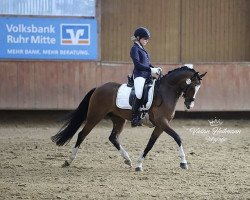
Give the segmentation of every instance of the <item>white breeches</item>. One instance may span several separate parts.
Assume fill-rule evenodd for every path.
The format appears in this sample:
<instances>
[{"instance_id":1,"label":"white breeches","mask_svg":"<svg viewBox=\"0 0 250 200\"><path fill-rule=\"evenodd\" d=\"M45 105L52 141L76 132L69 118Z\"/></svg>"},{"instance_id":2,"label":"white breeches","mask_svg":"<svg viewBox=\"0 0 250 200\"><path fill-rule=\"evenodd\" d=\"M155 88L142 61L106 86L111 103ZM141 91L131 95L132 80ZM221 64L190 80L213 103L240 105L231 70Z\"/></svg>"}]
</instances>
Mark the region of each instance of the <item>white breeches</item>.
<instances>
[{"instance_id":1,"label":"white breeches","mask_svg":"<svg viewBox=\"0 0 250 200\"><path fill-rule=\"evenodd\" d=\"M138 99L141 99L142 98L143 90L146 79L142 77L138 77L134 79L135 93L135 94Z\"/></svg>"}]
</instances>

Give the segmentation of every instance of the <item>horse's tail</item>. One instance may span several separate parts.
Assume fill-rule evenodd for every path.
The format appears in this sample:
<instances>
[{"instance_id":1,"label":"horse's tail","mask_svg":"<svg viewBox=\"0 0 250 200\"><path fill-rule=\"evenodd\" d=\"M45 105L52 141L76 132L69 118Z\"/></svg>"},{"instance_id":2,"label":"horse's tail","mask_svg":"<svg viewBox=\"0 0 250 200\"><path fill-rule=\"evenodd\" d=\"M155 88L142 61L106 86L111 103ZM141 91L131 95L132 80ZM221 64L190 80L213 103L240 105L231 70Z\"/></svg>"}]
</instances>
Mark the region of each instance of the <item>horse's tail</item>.
<instances>
[{"instance_id":1,"label":"horse's tail","mask_svg":"<svg viewBox=\"0 0 250 200\"><path fill-rule=\"evenodd\" d=\"M77 109L71 113L63 120L67 120L67 121L63 126L59 132L55 135L51 137L51 140L59 146L62 146L70 141L81 125L86 119L89 105L89 102L92 95L95 90L95 88L91 90L86 94L86 95L79 105Z\"/></svg>"}]
</instances>

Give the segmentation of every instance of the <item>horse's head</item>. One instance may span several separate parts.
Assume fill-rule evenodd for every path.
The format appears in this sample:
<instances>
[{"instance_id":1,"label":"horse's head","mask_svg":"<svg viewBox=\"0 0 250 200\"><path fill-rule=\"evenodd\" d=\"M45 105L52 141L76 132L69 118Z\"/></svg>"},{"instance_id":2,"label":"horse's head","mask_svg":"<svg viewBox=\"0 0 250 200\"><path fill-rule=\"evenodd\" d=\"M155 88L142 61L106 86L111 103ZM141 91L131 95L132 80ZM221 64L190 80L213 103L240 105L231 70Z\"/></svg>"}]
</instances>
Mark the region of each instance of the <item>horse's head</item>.
<instances>
[{"instance_id":1,"label":"horse's head","mask_svg":"<svg viewBox=\"0 0 250 200\"><path fill-rule=\"evenodd\" d=\"M192 76L185 79L181 85L181 89L183 93L183 95L182 95L185 100L184 103L187 109L193 108L194 107L194 103L197 92L198 92L201 85L201 81L204 76L205 76L207 72L204 72L206 73L200 75L199 72L194 72Z\"/></svg>"},{"instance_id":2,"label":"horse's head","mask_svg":"<svg viewBox=\"0 0 250 200\"><path fill-rule=\"evenodd\" d=\"M189 109L194 107L194 104L195 98L200 87L202 78L206 75L206 73L202 74L200 74L193 69L192 66L184 66L179 68L178 68L168 72L167 77L166 75L169 84L175 86L176 86L177 94L182 96L185 100L184 103L186 108Z\"/></svg>"}]
</instances>

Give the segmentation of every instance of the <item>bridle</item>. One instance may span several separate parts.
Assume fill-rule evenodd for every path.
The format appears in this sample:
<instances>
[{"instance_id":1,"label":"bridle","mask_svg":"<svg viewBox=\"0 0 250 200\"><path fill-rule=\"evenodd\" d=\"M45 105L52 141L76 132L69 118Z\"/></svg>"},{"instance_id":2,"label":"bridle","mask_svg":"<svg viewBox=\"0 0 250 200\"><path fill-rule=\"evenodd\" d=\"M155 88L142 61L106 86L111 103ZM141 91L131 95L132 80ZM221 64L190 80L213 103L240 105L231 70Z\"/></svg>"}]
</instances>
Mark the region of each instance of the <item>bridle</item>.
<instances>
[{"instance_id":1,"label":"bridle","mask_svg":"<svg viewBox=\"0 0 250 200\"><path fill-rule=\"evenodd\" d=\"M194 97L186 97L186 93L189 89L190 86L191 88L191 84L187 86L183 92L182 98L183 97L184 98L186 103L189 103L196 100L195 99Z\"/></svg>"},{"instance_id":2,"label":"bridle","mask_svg":"<svg viewBox=\"0 0 250 200\"><path fill-rule=\"evenodd\" d=\"M193 97L187 97L187 93L190 89L192 87L196 87L200 85L202 83L198 83L200 84L195 83L195 80L201 81L204 76L205 76L207 72L204 72L206 73L200 75L199 73L192 69L194 72L194 73L191 78L187 79L185 83L180 86L179 87L176 92L179 98L181 96L185 99L184 103L187 104L195 101L194 95ZM162 72L161 72L156 82L155 88L156 88L154 95L155 96L159 94L159 89L161 81L162 78L174 71L177 70L182 69L180 68L167 72L169 73L165 75L163 75ZM173 86L172 84L168 82L167 84L171 86Z\"/></svg>"}]
</instances>

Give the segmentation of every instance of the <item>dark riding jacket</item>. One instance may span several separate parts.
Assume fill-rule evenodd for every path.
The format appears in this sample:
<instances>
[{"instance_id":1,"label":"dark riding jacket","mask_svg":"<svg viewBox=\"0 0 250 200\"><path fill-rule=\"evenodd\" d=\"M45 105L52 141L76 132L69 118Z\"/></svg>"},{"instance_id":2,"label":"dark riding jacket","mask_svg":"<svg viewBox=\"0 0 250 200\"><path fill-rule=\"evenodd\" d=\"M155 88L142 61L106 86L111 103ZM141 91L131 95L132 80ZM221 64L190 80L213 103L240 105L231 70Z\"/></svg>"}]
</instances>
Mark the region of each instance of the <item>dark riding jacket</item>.
<instances>
[{"instance_id":1,"label":"dark riding jacket","mask_svg":"<svg viewBox=\"0 0 250 200\"><path fill-rule=\"evenodd\" d=\"M131 57L134 64L134 68L133 72L134 78L138 77L142 77L147 79L151 77L151 69L149 68L153 67L150 62L150 58L149 55L145 49L140 47L137 43L136 43L135 42L131 49L130 54Z\"/></svg>"}]
</instances>

